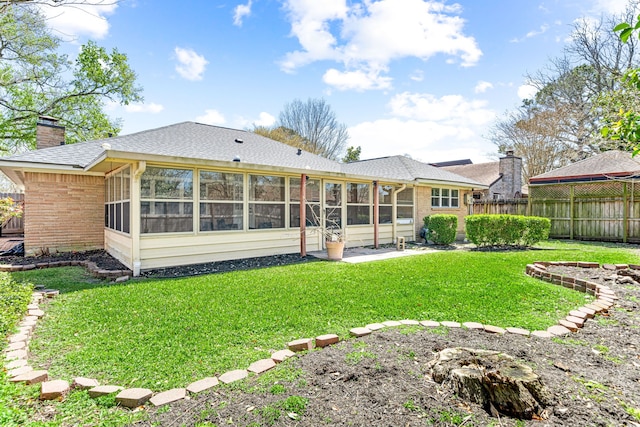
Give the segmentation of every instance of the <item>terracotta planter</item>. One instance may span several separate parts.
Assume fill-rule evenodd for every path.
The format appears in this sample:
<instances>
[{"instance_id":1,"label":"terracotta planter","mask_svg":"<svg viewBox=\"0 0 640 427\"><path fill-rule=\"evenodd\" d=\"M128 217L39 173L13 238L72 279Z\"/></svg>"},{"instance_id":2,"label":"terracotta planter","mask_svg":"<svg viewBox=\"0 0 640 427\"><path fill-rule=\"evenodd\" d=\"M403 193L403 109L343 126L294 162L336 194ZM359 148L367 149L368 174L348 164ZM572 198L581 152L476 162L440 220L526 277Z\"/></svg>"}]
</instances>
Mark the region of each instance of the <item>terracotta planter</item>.
<instances>
[{"instance_id":1,"label":"terracotta planter","mask_svg":"<svg viewBox=\"0 0 640 427\"><path fill-rule=\"evenodd\" d=\"M329 261L330 260L335 260L337 261L342 260L345 242L339 241L325 241Z\"/></svg>"}]
</instances>

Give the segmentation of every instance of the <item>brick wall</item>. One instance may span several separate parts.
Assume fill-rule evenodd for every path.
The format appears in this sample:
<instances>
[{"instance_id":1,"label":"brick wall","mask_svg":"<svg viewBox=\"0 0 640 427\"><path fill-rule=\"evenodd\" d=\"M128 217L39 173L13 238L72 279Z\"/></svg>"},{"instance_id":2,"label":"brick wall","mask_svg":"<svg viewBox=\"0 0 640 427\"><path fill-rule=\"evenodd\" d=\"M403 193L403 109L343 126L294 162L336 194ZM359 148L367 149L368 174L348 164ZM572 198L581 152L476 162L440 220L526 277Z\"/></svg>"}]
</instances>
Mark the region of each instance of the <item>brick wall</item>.
<instances>
[{"instance_id":1,"label":"brick wall","mask_svg":"<svg viewBox=\"0 0 640 427\"><path fill-rule=\"evenodd\" d=\"M65 128L54 124L50 124L38 122L36 129L36 139L37 149L48 148L48 147L59 146L63 144L65 140Z\"/></svg>"},{"instance_id":2,"label":"brick wall","mask_svg":"<svg viewBox=\"0 0 640 427\"><path fill-rule=\"evenodd\" d=\"M423 218L428 215L437 214L455 214L458 218L457 239L461 240L465 237L464 228L464 217L468 215L468 208L465 204L465 199L470 192L468 191L459 190L459 208L437 208L433 209L431 206L431 187L418 186L417 188L415 204L416 206L416 217L415 221L416 227L416 236L419 236L419 233L423 226Z\"/></svg>"},{"instance_id":3,"label":"brick wall","mask_svg":"<svg viewBox=\"0 0 640 427\"><path fill-rule=\"evenodd\" d=\"M45 248L51 251L65 251L99 249L104 249L104 177L42 173L34 173L26 172L25 177L25 251L31 254Z\"/></svg>"}]
</instances>

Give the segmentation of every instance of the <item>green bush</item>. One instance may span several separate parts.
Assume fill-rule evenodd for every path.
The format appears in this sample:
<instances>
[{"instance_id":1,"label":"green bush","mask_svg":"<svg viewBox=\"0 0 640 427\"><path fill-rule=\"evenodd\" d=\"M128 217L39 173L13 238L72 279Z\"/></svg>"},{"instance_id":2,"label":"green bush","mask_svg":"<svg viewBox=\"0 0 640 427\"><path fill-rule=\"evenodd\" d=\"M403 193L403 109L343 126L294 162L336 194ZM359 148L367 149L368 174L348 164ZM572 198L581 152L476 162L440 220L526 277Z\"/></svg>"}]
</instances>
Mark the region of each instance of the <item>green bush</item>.
<instances>
[{"instance_id":1,"label":"green bush","mask_svg":"<svg viewBox=\"0 0 640 427\"><path fill-rule=\"evenodd\" d=\"M551 224L549 219L538 217L531 217L516 215L470 215L465 218L465 228L467 239L478 246L530 246L548 238Z\"/></svg>"},{"instance_id":2,"label":"green bush","mask_svg":"<svg viewBox=\"0 0 640 427\"><path fill-rule=\"evenodd\" d=\"M0 338L4 338L10 333L20 318L24 315L31 296L32 289L31 285L15 282L7 272L0 272ZM1 348L4 344L0 344Z\"/></svg>"},{"instance_id":3,"label":"green bush","mask_svg":"<svg viewBox=\"0 0 640 427\"><path fill-rule=\"evenodd\" d=\"M424 226L428 229L428 233L425 239L433 241L435 244L448 245L455 241L457 226L457 216L450 214L434 214L423 218Z\"/></svg>"}]
</instances>

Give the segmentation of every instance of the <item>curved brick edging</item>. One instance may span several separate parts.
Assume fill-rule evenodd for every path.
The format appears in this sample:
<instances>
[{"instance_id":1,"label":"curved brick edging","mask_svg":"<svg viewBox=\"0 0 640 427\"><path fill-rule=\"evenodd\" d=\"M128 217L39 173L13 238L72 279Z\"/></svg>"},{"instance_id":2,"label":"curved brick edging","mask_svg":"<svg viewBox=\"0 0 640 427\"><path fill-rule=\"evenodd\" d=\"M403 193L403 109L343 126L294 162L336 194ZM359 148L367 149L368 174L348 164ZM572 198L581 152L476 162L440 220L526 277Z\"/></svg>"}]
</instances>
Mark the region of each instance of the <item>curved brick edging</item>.
<instances>
[{"instance_id":1,"label":"curved brick edging","mask_svg":"<svg viewBox=\"0 0 640 427\"><path fill-rule=\"evenodd\" d=\"M36 269L50 268L70 266L80 266L85 267L86 270L95 277L100 278L106 278L115 279L119 281L124 281L133 275L132 270L114 270L102 269L94 262L86 260L75 260L71 261L58 261L35 263L22 265L0 264L0 272L11 272L24 271Z\"/></svg>"},{"instance_id":2,"label":"curved brick edging","mask_svg":"<svg viewBox=\"0 0 640 427\"><path fill-rule=\"evenodd\" d=\"M315 338L305 338L292 341L287 344L287 349L274 352L270 358L256 361L246 369L238 369L226 372L218 377L208 377L192 383L185 388L177 388L154 394L150 389L136 388L125 389L119 386L111 385L100 386L95 379L76 377L71 385L65 380L49 380L47 371L36 371L27 364L27 346L37 320L45 315L38 304L46 297L51 298L58 294L58 290L43 290L34 293L26 316L19 325L19 332L9 337L9 347L5 351L6 367L11 382L30 384L41 383L40 400L61 399L71 389L87 389L90 397L94 398L108 394L117 393L116 400L120 405L133 408L143 405L149 401L155 406L159 406L187 398L188 394L195 394L216 386L220 383L228 384L248 377L250 372L258 375L271 369L297 352L321 348L340 342L338 335L334 334L321 335ZM560 266L590 268L600 268L600 264L585 262L537 262L526 266L526 274L532 277L596 296L596 301L570 312L568 316L544 331L529 331L525 329L514 327L505 328L473 322L460 323L452 321L439 322L430 320L420 321L413 320L389 321L369 324L364 327L355 327L349 331L351 336L358 338L384 328L406 325L422 326L430 328L442 326L450 328L464 327L497 335L510 334L547 338L566 335L576 331L583 326L586 319L594 317L598 313L605 312L614 305L618 298L610 287L592 282L549 272L547 266ZM626 264L605 264L601 267L611 270L618 270L630 268L640 270L640 266L630 266Z\"/></svg>"}]
</instances>

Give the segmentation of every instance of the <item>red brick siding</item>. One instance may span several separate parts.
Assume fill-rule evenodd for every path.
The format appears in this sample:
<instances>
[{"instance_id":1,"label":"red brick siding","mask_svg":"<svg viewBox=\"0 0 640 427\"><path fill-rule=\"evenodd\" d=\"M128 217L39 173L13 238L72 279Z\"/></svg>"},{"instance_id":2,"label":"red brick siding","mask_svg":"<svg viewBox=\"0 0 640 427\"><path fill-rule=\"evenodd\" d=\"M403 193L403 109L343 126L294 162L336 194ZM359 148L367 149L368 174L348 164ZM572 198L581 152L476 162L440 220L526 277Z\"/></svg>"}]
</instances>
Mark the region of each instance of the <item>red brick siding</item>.
<instances>
[{"instance_id":1,"label":"red brick siding","mask_svg":"<svg viewBox=\"0 0 640 427\"><path fill-rule=\"evenodd\" d=\"M431 187L417 186L416 205L416 232L419 236L419 232L423 225L423 218L428 215L437 214L455 214L458 218L458 223L457 232L458 238L462 238L464 235L464 217L468 215L468 206L464 203L466 198L470 191L459 190L459 208L431 208Z\"/></svg>"},{"instance_id":2,"label":"red brick siding","mask_svg":"<svg viewBox=\"0 0 640 427\"><path fill-rule=\"evenodd\" d=\"M44 247L52 251L64 251L100 249L104 248L104 178L99 176L90 176L26 172L25 177L25 251L30 254Z\"/></svg>"}]
</instances>

